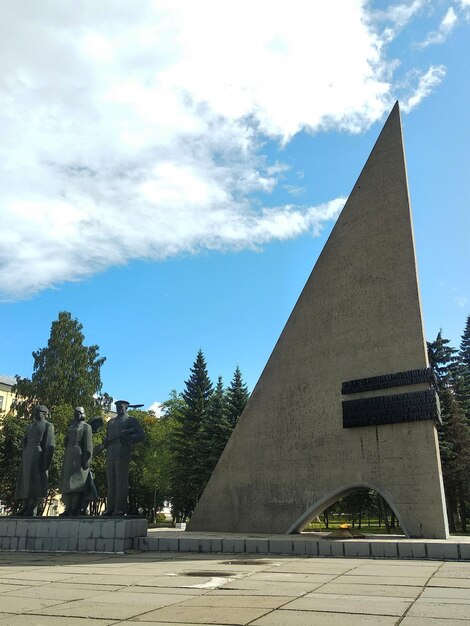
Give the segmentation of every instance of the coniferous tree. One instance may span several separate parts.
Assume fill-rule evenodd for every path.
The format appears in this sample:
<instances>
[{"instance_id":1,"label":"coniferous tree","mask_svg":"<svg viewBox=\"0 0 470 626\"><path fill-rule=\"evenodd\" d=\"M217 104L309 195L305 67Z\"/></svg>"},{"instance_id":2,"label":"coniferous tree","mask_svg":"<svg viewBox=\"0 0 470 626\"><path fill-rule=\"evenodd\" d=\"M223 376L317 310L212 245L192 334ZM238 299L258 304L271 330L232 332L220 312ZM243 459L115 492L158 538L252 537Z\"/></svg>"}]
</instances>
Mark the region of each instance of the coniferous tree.
<instances>
[{"instance_id":1,"label":"coniferous tree","mask_svg":"<svg viewBox=\"0 0 470 626\"><path fill-rule=\"evenodd\" d=\"M461 342L460 346L459 357L459 361L470 367L470 314L466 321L466 325L463 333Z\"/></svg>"},{"instance_id":2,"label":"coniferous tree","mask_svg":"<svg viewBox=\"0 0 470 626\"><path fill-rule=\"evenodd\" d=\"M470 314L467 318L466 325L461 339L460 348L458 355L459 362L458 365L458 373L456 383L456 396L465 414L468 423L470 420Z\"/></svg>"},{"instance_id":3,"label":"coniferous tree","mask_svg":"<svg viewBox=\"0 0 470 626\"><path fill-rule=\"evenodd\" d=\"M53 416L55 408L64 405L73 406L83 406L89 415L96 405L94 396L100 393L102 385L100 370L106 358L99 356L99 347L95 345L87 347L84 343L83 326L77 319L72 319L70 312L60 312L57 320L52 323L50 335L47 346L33 353L34 362L32 379L17 377L17 382L13 389L19 398L15 407L20 416L29 412L32 405L38 403L47 405Z\"/></svg>"},{"instance_id":4,"label":"coniferous tree","mask_svg":"<svg viewBox=\"0 0 470 626\"><path fill-rule=\"evenodd\" d=\"M239 367L237 365L231 383L227 391L227 411L229 420L233 429L242 413L249 398L249 394L247 385L243 381L241 372Z\"/></svg>"},{"instance_id":5,"label":"coniferous tree","mask_svg":"<svg viewBox=\"0 0 470 626\"><path fill-rule=\"evenodd\" d=\"M451 388L445 388L440 394L442 425L440 429L441 455L449 521L450 532L456 532L456 523L460 520L461 532L467 532L467 519L469 515L468 507L470 500L470 430L466 421L464 413Z\"/></svg>"},{"instance_id":6,"label":"coniferous tree","mask_svg":"<svg viewBox=\"0 0 470 626\"><path fill-rule=\"evenodd\" d=\"M228 416L226 396L221 376L219 377L215 390L211 397L207 413L201 425L199 440L201 466L203 481L203 488L205 487L223 451L232 431L232 426Z\"/></svg>"},{"instance_id":7,"label":"coniferous tree","mask_svg":"<svg viewBox=\"0 0 470 626\"><path fill-rule=\"evenodd\" d=\"M428 344L428 352L430 363L436 373L441 410L442 425L438 426L439 445L442 464L449 526L451 532L456 532L459 519L461 531L467 527L467 512L470 484L469 468L470 456L470 434L468 424L465 419L463 406L460 402L464 387L462 382L463 364L456 355L457 351L449 345L450 341L444 338L440 330L435 341Z\"/></svg>"},{"instance_id":8,"label":"coniferous tree","mask_svg":"<svg viewBox=\"0 0 470 626\"><path fill-rule=\"evenodd\" d=\"M434 342L427 342L428 356L431 367L433 367L438 383L438 388L443 389L452 384L453 375L458 359L456 356L457 350L451 347L449 340L443 338L441 328Z\"/></svg>"},{"instance_id":9,"label":"coniferous tree","mask_svg":"<svg viewBox=\"0 0 470 626\"><path fill-rule=\"evenodd\" d=\"M49 497L57 491L63 456L63 440L69 424L73 417L73 407L83 406L89 418L100 411L100 405L94 398L100 394L102 385L100 370L106 358L99 356L99 347L95 345L89 347L85 346L82 324L68 312L60 312L57 320L52 323L48 346L32 353L34 361L32 379L16 377L17 383L12 389L17 398L12 407L16 414L13 419L18 420L23 432L32 413L32 407L36 404L46 405L50 411L49 420L54 424L56 432L56 448L53 460L49 470ZM7 438L0 441L0 457L4 456L10 444ZM105 401L113 400L105 393L102 397ZM14 483L5 489L14 489Z\"/></svg>"},{"instance_id":10,"label":"coniferous tree","mask_svg":"<svg viewBox=\"0 0 470 626\"><path fill-rule=\"evenodd\" d=\"M178 423L178 427L173 433L171 445L173 461L173 468L171 480L172 488L172 504L174 516L177 520L183 521L190 517L202 492L204 479L200 457L200 431L202 423L206 420L213 388L208 374L207 367L203 353L199 350L184 391L182 395L184 403L176 416Z\"/></svg>"}]
</instances>

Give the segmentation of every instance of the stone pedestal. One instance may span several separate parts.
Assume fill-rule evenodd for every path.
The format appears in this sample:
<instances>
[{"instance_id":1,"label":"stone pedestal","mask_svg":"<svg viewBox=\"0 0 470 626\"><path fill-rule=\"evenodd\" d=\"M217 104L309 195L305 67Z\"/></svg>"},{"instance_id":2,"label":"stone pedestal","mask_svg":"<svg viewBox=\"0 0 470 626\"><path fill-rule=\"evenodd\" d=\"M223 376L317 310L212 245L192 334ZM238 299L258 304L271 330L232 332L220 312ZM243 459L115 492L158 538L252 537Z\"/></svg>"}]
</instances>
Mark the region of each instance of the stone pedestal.
<instances>
[{"instance_id":1,"label":"stone pedestal","mask_svg":"<svg viewBox=\"0 0 470 626\"><path fill-rule=\"evenodd\" d=\"M146 536L148 524L146 519L138 517L120 518L91 517L73 518L43 517L27 518L4 517L0 519L0 550L55 552L79 552L120 553L133 548L137 538Z\"/></svg>"}]
</instances>

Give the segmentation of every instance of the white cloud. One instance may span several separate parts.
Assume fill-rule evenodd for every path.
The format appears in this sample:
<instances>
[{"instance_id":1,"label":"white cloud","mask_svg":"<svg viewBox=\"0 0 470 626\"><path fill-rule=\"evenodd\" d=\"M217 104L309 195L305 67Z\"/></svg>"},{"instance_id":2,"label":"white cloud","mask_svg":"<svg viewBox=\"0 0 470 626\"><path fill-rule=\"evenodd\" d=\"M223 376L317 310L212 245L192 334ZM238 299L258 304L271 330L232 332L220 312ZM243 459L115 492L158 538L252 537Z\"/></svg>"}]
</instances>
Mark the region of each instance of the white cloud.
<instances>
[{"instance_id":1,"label":"white cloud","mask_svg":"<svg viewBox=\"0 0 470 626\"><path fill-rule=\"evenodd\" d=\"M467 297L465 296L458 296L454 298L454 299L457 305L462 308L466 307L469 301Z\"/></svg>"},{"instance_id":2,"label":"white cloud","mask_svg":"<svg viewBox=\"0 0 470 626\"><path fill-rule=\"evenodd\" d=\"M430 45L439 44L444 42L457 24L458 18L456 13L453 7L450 7L447 11L441 22L437 31L434 31L428 34L425 40L419 44L419 47L426 47Z\"/></svg>"},{"instance_id":3,"label":"white cloud","mask_svg":"<svg viewBox=\"0 0 470 626\"><path fill-rule=\"evenodd\" d=\"M388 23L382 33L381 39L385 43L391 42L406 26L427 4L427 0L412 0L414 1L394 5L390 5L384 10L372 12L371 21L379 23Z\"/></svg>"},{"instance_id":4,"label":"white cloud","mask_svg":"<svg viewBox=\"0 0 470 626\"><path fill-rule=\"evenodd\" d=\"M234 2L167 0L112 0L39 3L35 0L4 0L0 28L0 220L0 292L6 298L21 298L65 281L78 280L102 269L137 258L161 259L202 249L239 249L320 230L324 222L335 218L342 198L317 207L279 206L269 198L286 166L262 159L263 138L268 137L285 144L299 130L360 132L384 116L395 96L391 77L397 62L384 56L385 38L374 31L363 0L331 0L327 3L288 2ZM417 88L406 96L409 111L443 78L444 69L432 68L423 77L417 72ZM408 8L382 17L396 25L412 18L422 4L417 0Z\"/></svg>"},{"instance_id":5,"label":"white cloud","mask_svg":"<svg viewBox=\"0 0 470 626\"><path fill-rule=\"evenodd\" d=\"M417 79L417 86L411 96L403 102L402 109L404 112L408 112L415 108L424 98L429 96L433 89L441 83L444 78L446 73L446 68L441 65L439 66L431 66L425 74L421 75L415 75L414 78Z\"/></svg>"},{"instance_id":6,"label":"white cloud","mask_svg":"<svg viewBox=\"0 0 470 626\"><path fill-rule=\"evenodd\" d=\"M158 419L159 418L163 415L162 405L163 407L162 403L158 402L154 402L146 409L149 411L153 411Z\"/></svg>"}]
</instances>

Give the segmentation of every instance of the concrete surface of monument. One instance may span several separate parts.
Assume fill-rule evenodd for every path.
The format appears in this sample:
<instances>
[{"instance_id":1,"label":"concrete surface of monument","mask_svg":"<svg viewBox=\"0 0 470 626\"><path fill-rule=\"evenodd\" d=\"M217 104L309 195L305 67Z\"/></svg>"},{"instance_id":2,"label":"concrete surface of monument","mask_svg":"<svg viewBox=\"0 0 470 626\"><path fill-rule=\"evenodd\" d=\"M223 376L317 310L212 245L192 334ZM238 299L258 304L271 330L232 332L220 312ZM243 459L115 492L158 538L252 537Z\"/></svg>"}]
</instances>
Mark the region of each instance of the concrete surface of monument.
<instances>
[{"instance_id":1,"label":"concrete surface of monument","mask_svg":"<svg viewBox=\"0 0 470 626\"><path fill-rule=\"evenodd\" d=\"M407 537L445 538L449 537L435 424L438 408L425 347L399 107L396 103L305 286L192 517L189 530L276 533L297 532L331 504L357 487L366 486L382 494L395 512Z\"/></svg>"}]
</instances>

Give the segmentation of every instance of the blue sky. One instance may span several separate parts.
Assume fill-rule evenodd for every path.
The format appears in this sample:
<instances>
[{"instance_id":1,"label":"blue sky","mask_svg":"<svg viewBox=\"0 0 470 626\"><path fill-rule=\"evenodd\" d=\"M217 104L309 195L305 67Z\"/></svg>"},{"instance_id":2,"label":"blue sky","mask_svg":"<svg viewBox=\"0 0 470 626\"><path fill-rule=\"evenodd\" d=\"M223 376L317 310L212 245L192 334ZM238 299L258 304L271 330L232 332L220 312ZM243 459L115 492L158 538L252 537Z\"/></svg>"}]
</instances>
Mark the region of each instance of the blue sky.
<instances>
[{"instance_id":1,"label":"blue sky","mask_svg":"<svg viewBox=\"0 0 470 626\"><path fill-rule=\"evenodd\" d=\"M282 2L181 2L113 0L76 2L8 0L2 5L0 112L0 373L31 376L33 363L31 352L47 344L51 324L61 310L69 311L83 323L87 345L96 343L107 360L102 370L104 391L148 406L166 399L172 389L182 390L198 348L204 351L213 380L220 374L228 384L237 363L252 389L396 98L401 104L426 335L433 339L440 328L457 346L470 308L470 264L469 260L470 140L470 0L384 3L334 0L328 3Z\"/></svg>"}]
</instances>

